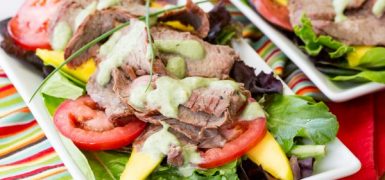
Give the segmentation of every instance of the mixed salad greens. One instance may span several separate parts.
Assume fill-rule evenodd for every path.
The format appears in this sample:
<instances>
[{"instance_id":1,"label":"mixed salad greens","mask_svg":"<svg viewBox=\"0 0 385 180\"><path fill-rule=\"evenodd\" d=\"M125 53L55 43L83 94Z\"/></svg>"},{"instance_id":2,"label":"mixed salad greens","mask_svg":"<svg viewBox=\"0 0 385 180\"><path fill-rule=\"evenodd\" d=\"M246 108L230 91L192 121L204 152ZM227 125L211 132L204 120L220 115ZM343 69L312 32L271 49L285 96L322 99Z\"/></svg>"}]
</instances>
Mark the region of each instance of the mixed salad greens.
<instances>
[{"instance_id":1,"label":"mixed salad greens","mask_svg":"<svg viewBox=\"0 0 385 180\"><path fill-rule=\"evenodd\" d=\"M384 63L385 51L383 33L385 33L383 26L385 19L383 14L384 10L384 1L380 0L361 0L357 1L331 0L324 1L318 0L307 1L299 0L245 0L244 2L254 7L264 18L284 31L311 59L319 70L325 74L333 81L340 82L363 83L370 82L385 83Z\"/></svg>"},{"instance_id":2,"label":"mixed salad greens","mask_svg":"<svg viewBox=\"0 0 385 180\"><path fill-rule=\"evenodd\" d=\"M310 98L282 94L283 84L271 74L260 73L256 75L253 68L247 66L228 44L240 37L239 32L240 25L231 18L223 3L218 3L208 14L189 0L186 5L176 5L166 1L110 1L106 0L94 1L55 0L49 1L27 0L16 16L2 24L21 30L26 34L17 34L10 28L2 28L3 41L1 46L9 54L20 58L35 59L47 76L37 91L42 96L66 147L87 179L235 179L298 179L312 175L315 161L321 160L326 154L326 145L336 138L338 123L335 116L329 112L327 106ZM56 25L52 17L59 18L60 22L75 23L71 37L64 48L55 49L51 41L52 36L65 34L53 33ZM46 8L58 8L65 13L52 16L51 11L37 21L26 17L25 13L36 15ZM36 31L35 27L20 29L25 23L45 24L46 32ZM333 41L323 40L321 46L334 47L341 45ZM336 56L343 51L348 51L349 47L337 47ZM77 15L75 19L83 19L73 22L73 13ZM36 34L37 40L26 36ZM203 1L196 4L208 3ZM97 31L96 27L104 30Z\"/></svg>"}]
</instances>

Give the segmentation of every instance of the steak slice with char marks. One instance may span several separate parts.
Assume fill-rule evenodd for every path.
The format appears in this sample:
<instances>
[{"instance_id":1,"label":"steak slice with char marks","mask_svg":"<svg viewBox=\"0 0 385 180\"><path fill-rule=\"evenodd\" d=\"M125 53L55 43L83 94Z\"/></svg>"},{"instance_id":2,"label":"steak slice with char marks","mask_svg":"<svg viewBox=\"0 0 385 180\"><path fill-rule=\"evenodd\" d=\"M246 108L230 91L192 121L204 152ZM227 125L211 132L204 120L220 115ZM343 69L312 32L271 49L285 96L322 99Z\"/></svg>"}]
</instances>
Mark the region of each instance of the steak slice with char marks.
<instances>
[{"instance_id":1,"label":"steak slice with char marks","mask_svg":"<svg viewBox=\"0 0 385 180\"><path fill-rule=\"evenodd\" d=\"M151 28L151 33L155 41L156 40L193 40L197 41L204 47L206 54L205 58L201 60L193 60L188 58L184 58L187 66L186 72L186 76L195 76L217 78L222 79L226 79L229 77L229 73L235 61L239 60L239 57L233 49L227 46L217 45L213 45L208 43L204 41L200 38L188 32L181 32L162 26L158 26ZM175 55L163 53L159 53L159 57L167 64L166 61Z\"/></svg>"}]
</instances>

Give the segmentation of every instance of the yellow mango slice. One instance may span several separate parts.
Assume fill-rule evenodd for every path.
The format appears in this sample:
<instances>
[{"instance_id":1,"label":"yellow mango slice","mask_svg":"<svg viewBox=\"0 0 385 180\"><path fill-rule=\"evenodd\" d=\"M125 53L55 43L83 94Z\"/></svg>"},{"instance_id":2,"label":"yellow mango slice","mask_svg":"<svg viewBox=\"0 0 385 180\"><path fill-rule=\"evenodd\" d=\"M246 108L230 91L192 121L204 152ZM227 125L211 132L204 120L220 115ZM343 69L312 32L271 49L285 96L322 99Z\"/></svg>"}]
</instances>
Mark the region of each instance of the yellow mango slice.
<instances>
[{"instance_id":1,"label":"yellow mango slice","mask_svg":"<svg viewBox=\"0 0 385 180\"><path fill-rule=\"evenodd\" d=\"M287 6L288 2L287 0L276 0L274 1L283 6Z\"/></svg>"},{"instance_id":2,"label":"yellow mango slice","mask_svg":"<svg viewBox=\"0 0 385 180\"><path fill-rule=\"evenodd\" d=\"M194 27L190 25L187 25L187 26L183 24L179 21L166 21L168 22L164 22L164 24L172 27L179 30L187 32L191 32L194 31Z\"/></svg>"},{"instance_id":3,"label":"yellow mango slice","mask_svg":"<svg viewBox=\"0 0 385 180\"><path fill-rule=\"evenodd\" d=\"M122 174L120 178L120 180L145 180L154 170L161 162L164 157L160 157L157 159L153 156L147 153L142 152L138 151L134 148L128 161Z\"/></svg>"},{"instance_id":4,"label":"yellow mango slice","mask_svg":"<svg viewBox=\"0 0 385 180\"><path fill-rule=\"evenodd\" d=\"M351 52L347 55L347 59L349 66L354 67L358 66L360 63L361 58L373 47L369 46L357 46L353 48L355 49L355 50Z\"/></svg>"},{"instance_id":5,"label":"yellow mango slice","mask_svg":"<svg viewBox=\"0 0 385 180\"><path fill-rule=\"evenodd\" d=\"M75 69L71 69L66 64L62 69L63 71L71 75L81 81L86 82L87 82L90 77L95 71L96 67L95 63L92 58L88 60L88 61ZM60 51L54 51L41 49L37 49L36 51L36 55L43 60L44 64L46 65L50 65L56 67L57 67L62 63L64 62L64 52Z\"/></svg>"},{"instance_id":6,"label":"yellow mango slice","mask_svg":"<svg viewBox=\"0 0 385 180\"><path fill-rule=\"evenodd\" d=\"M261 165L264 170L268 172L273 176L278 179L287 180L293 180L293 175L288 159L286 155L281 148L272 135L268 131L264 138L253 148L247 153L248 158L258 165Z\"/></svg>"}]
</instances>

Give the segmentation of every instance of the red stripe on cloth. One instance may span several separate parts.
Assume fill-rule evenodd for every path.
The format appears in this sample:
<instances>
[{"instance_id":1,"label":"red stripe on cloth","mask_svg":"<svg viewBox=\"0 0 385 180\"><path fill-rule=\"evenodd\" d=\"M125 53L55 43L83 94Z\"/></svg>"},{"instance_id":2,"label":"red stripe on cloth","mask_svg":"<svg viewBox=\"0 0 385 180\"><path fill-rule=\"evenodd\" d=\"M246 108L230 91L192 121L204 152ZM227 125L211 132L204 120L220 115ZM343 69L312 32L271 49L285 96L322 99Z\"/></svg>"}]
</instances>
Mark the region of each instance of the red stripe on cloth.
<instances>
[{"instance_id":1,"label":"red stripe on cloth","mask_svg":"<svg viewBox=\"0 0 385 180\"><path fill-rule=\"evenodd\" d=\"M269 54L265 59L265 61L267 61L274 55L279 53L280 51L280 49L276 49L271 52Z\"/></svg>"},{"instance_id":2,"label":"red stripe on cloth","mask_svg":"<svg viewBox=\"0 0 385 180\"><path fill-rule=\"evenodd\" d=\"M373 95L369 95L354 100L343 103L328 103L331 111L336 115L340 124L339 129L338 136L341 140L358 158L361 162L362 166L361 170L357 173L344 179L351 180L369 180L377 178L374 161L374 136L374 100Z\"/></svg>"},{"instance_id":3,"label":"red stripe on cloth","mask_svg":"<svg viewBox=\"0 0 385 180\"><path fill-rule=\"evenodd\" d=\"M375 95L375 104L376 110L375 119L376 117L375 124L375 157L377 168L377 173L380 177L385 175L385 102L385 91L383 91L376 94Z\"/></svg>"},{"instance_id":4,"label":"red stripe on cloth","mask_svg":"<svg viewBox=\"0 0 385 180\"><path fill-rule=\"evenodd\" d=\"M262 50L263 52L264 48L271 42L268 40L266 40L261 47L260 47L256 50L259 55L261 52Z\"/></svg>"},{"instance_id":5,"label":"red stripe on cloth","mask_svg":"<svg viewBox=\"0 0 385 180\"><path fill-rule=\"evenodd\" d=\"M25 130L35 125L37 125L37 123L34 119L33 121L29 122L25 124L24 124L9 126L0 127L0 137L3 138L6 136L13 135Z\"/></svg>"},{"instance_id":6,"label":"red stripe on cloth","mask_svg":"<svg viewBox=\"0 0 385 180\"><path fill-rule=\"evenodd\" d=\"M31 156L28 156L28 157L12 163L8 164L0 165L0 167L3 166L8 166L20 164L25 163L36 160L37 159L48 154L55 152L53 148L51 147L49 147L49 148L39 152L40 153L37 153Z\"/></svg>"},{"instance_id":7,"label":"red stripe on cloth","mask_svg":"<svg viewBox=\"0 0 385 180\"><path fill-rule=\"evenodd\" d=\"M26 178L30 176L35 175L47 170L52 169L63 166L65 165L62 163L59 164L55 165L47 166L33 170L34 171L31 171L21 174L14 176L8 177L1 180L12 180Z\"/></svg>"},{"instance_id":8,"label":"red stripe on cloth","mask_svg":"<svg viewBox=\"0 0 385 180\"><path fill-rule=\"evenodd\" d=\"M1 87L0 88L0 92L3 91L13 88L15 87L11 84Z\"/></svg>"},{"instance_id":9,"label":"red stripe on cloth","mask_svg":"<svg viewBox=\"0 0 385 180\"><path fill-rule=\"evenodd\" d=\"M0 74L0 77L3 78L7 78L7 75L5 74Z\"/></svg>"}]
</instances>

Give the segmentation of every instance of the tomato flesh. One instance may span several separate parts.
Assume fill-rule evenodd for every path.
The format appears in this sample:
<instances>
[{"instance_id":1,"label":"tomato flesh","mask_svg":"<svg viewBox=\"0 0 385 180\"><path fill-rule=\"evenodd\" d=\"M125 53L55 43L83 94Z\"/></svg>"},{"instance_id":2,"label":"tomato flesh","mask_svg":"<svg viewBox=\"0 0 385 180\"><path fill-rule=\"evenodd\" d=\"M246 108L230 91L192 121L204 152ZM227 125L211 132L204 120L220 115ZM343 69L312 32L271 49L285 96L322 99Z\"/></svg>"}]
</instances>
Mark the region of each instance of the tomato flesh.
<instances>
[{"instance_id":1,"label":"tomato flesh","mask_svg":"<svg viewBox=\"0 0 385 180\"><path fill-rule=\"evenodd\" d=\"M226 164L244 155L248 151L258 144L264 136L266 132L266 118L261 118L251 121L240 121L236 122L236 126L241 126L245 131L236 138L227 143L221 148L213 148L201 153L201 157L203 158L203 162L199 164L199 167L204 168L213 168L221 166Z\"/></svg>"},{"instance_id":2,"label":"tomato flesh","mask_svg":"<svg viewBox=\"0 0 385 180\"><path fill-rule=\"evenodd\" d=\"M56 126L62 134L70 139L80 148L86 150L108 150L120 148L131 143L142 133L147 124L139 120L134 116L126 118L127 124L120 127L116 127L110 122L108 120L105 114L89 96L79 97L77 100L67 100L60 105L54 116L54 122Z\"/></svg>"},{"instance_id":3,"label":"tomato flesh","mask_svg":"<svg viewBox=\"0 0 385 180\"><path fill-rule=\"evenodd\" d=\"M10 35L16 42L18 44L25 49L30 50L34 50L38 48L49 49L51 48L50 43L50 23L54 23L54 18L56 18L59 12L60 8L64 2L63 0L26 0L16 15L12 18L8 24L8 30Z\"/></svg>"},{"instance_id":4,"label":"tomato flesh","mask_svg":"<svg viewBox=\"0 0 385 180\"><path fill-rule=\"evenodd\" d=\"M293 31L293 29L290 22L289 13L287 6L282 6L284 5L279 4L273 0L252 0L251 2L252 4L256 9L259 14L260 14L266 19L273 24L290 31Z\"/></svg>"}]
</instances>

